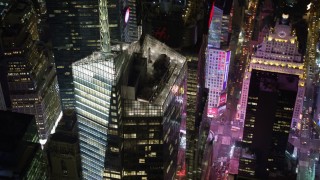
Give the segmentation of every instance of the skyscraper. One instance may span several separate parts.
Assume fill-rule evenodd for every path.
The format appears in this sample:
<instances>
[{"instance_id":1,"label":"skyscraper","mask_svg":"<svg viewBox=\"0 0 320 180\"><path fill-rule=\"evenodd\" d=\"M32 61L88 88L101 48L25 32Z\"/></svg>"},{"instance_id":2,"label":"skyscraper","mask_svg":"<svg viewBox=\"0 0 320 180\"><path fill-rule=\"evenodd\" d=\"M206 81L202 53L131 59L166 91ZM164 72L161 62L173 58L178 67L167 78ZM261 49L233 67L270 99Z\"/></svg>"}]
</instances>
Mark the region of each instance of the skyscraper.
<instances>
[{"instance_id":1,"label":"skyscraper","mask_svg":"<svg viewBox=\"0 0 320 180\"><path fill-rule=\"evenodd\" d=\"M47 0L46 3L48 15L48 22L50 26L55 62L57 70L58 79L60 91L61 101L64 109L70 109L74 108L74 99L71 67L71 63L84 57L87 56L99 48L100 44L99 23L98 1L91 1L89 0L85 1Z\"/></svg>"},{"instance_id":2,"label":"skyscraper","mask_svg":"<svg viewBox=\"0 0 320 180\"><path fill-rule=\"evenodd\" d=\"M220 115L226 107L227 95L226 89L227 87L228 75L229 71L230 55L231 55L230 51L219 50L219 49L208 48L207 50L206 67L206 81L205 79L206 87L209 91L208 98L208 117L216 117Z\"/></svg>"},{"instance_id":3,"label":"skyscraper","mask_svg":"<svg viewBox=\"0 0 320 180\"><path fill-rule=\"evenodd\" d=\"M231 52L220 48L223 37L222 30L223 5L225 2L218 1L212 4L209 20L208 45L206 55L207 55L206 59L205 72L205 87L208 88L208 102L207 106L208 110L207 112L208 117L217 117L222 114L226 107L227 93L227 85Z\"/></svg>"},{"instance_id":4,"label":"skyscraper","mask_svg":"<svg viewBox=\"0 0 320 180\"><path fill-rule=\"evenodd\" d=\"M123 156L123 179L137 179L139 176L142 179L174 179L176 173L178 160L183 159L177 155L184 155L178 153L180 147L185 149L185 133L186 111L186 73L187 71L186 58L150 36L145 36L141 49L136 49L133 53L129 53L131 59L127 59L128 64L128 69L123 71L122 86L121 91L123 103L123 120ZM181 125L182 129L180 133Z\"/></svg>"},{"instance_id":5,"label":"skyscraper","mask_svg":"<svg viewBox=\"0 0 320 180\"><path fill-rule=\"evenodd\" d=\"M1 82L2 94L0 96L4 96L2 103L6 109L16 112L35 115L37 125L40 137L40 143L44 144L48 138L49 134L54 132L57 124L62 115L56 73L52 56L50 51L44 45L39 42L39 35L37 27L38 19L31 2L27 1L19 2L14 2L2 20L0 32L1 47Z\"/></svg>"},{"instance_id":6,"label":"skyscraper","mask_svg":"<svg viewBox=\"0 0 320 180\"><path fill-rule=\"evenodd\" d=\"M75 112L73 110L63 111L63 116L59 123L55 133L50 136L50 140L47 145L46 151L48 160L49 171L49 175L51 179L68 179L79 180L81 177L81 166L80 157L79 142L77 125L76 116Z\"/></svg>"},{"instance_id":7,"label":"skyscraper","mask_svg":"<svg viewBox=\"0 0 320 180\"><path fill-rule=\"evenodd\" d=\"M186 148L186 163L187 179L194 179L199 176L198 171L198 153L199 149L198 148L199 128L202 117L204 107L207 100L205 89L205 67L206 55L207 43L208 39L205 34L202 39L202 42L197 59L193 59L190 61L188 61L188 69L187 92L187 111L186 134L187 141Z\"/></svg>"},{"instance_id":8,"label":"skyscraper","mask_svg":"<svg viewBox=\"0 0 320 180\"><path fill-rule=\"evenodd\" d=\"M114 60L105 60L106 55L98 52L73 64L75 89L79 126L80 146L84 178L103 178L121 178L126 179L139 178L159 178L170 179L174 177L177 160L177 155L179 144L180 122L185 121L185 88L186 62L183 57L149 36L146 36L142 47L139 47L138 42L129 46L127 50L118 54L114 54ZM152 73L152 64L156 62L156 58L164 59L162 52L174 63L167 64L169 68L165 71L159 70L159 78L159 83L156 87L151 80L156 77ZM158 51L153 51L153 47Z\"/></svg>"},{"instance_id":9,"label":"skyscraper","mask_svg":"<svg viewBox=\"0 0 320 180\"><path fill-rule=\"evenodd\" d=\"M141 15L139 15L139 11L140 11L139 5L137 2L137 0L127 0L127 4L123 11L124 15L124 21L125 31L124 29L125 42L132 42L137 41L140 37L142 32L139 32L139 29L141 29Z\"/></svg>"},{"instance_id":10,"label":"skyscraper","mask_svg":"<svg viewBox=\"0 0 320 180\"><path fill-rule=\"evenodd\" d=\"M210 15L209 24L208 43L208 47L216 48L220 48L221 38L222 19L223 14L223 10L220 8L214 5L214 3L213 3Z\"/></svg>"},{"instance_id":11,"label":"skyscraper","mask_svg":"<svg viewBox=\"0 0 320 180\"><path fill-rule=\"evenodd\" d=\"M82 175L84 179L102 179L105 166L106 156L107 150L114 166L112 177L116 178L120 177L120 146L121 148L120 139L118 129L120 121L119 118L120 105L119 98L119 87L116 82L119 78L121 65L123 63L123 59L117 59L115 62L112 54L104 54L99 52L95 52L90 56L74 63L72 66L75 90L77 117L79 128L80 148L82 168ZM116 61L118 66L116 68Z\"/></svg>"},{"instance_id":12,"label":"skyscraper","mask_svg":"<svg viewBox=\"0 0 320 180\"><path fill-rule=\"evenodd\" d=\"M100 34L99 27L100 29L99 18L99 0L94 1L90 0L77 1L61 0L47 0L46 5L48 12L48 23L50 24L53 48L57 70L58 80L60 89L60 93L63 109L73 109L75 105L74 94L73 89L71 64L76 61L85 57L100 49ZM134 20L135 7L129 7L125 0L108 0L109 22L110 36L113 43L124 41L130 42L128 34L131 24ZM129 5L133 4L130 1Z\"/></svg>"},{"instance_id":13,"label":"skyscraper","mask_svg":"<svg viewBox=\"0 0 320 180\"><path fill-rule=\"evenodd\" d=\"M240 157L239 176L260 178L263 177L275 177L280 174L284 175L285 167L285 152L287 145L290 130L298 128L301 122L300 115L302 111L304 92L304 66L302 58L298 52L297 39L288 22L288 18L285 14L281 20L277 22L275 27L265 39L265 40L258 48L252 57L243 82L240 112L240 121L244 122L243 143L242 156Z\"/></svg>"},{"instance_id":14,"label":"skyscraper","mask_svg":"<svg viewBox=\"0 0 320 180\"><path fill-rule=\"evenodd\" d=\"M186 62L184 57L149 36L145 37L142 46L139 41L129 45L123 45L127 50L120 49L120 53L111 52L107 4L107 0L101 0L99 6L101 30L101 52L95 52L91 55L72 64L73 77L75 88L76 107L79 126L80 149L82 165L82 174L84 179L100 179L104 178L119 179L130 179L139 177L143 178L162 177L166 179L173 179L176 170L177 152L179 145L180 122L185 121L185 88ZM141 131L137 128L140 127L149 132ZM143 164L149 162L148 167ZM144 87L142 82L147 83Z\"/></svg>"}]
</instances>

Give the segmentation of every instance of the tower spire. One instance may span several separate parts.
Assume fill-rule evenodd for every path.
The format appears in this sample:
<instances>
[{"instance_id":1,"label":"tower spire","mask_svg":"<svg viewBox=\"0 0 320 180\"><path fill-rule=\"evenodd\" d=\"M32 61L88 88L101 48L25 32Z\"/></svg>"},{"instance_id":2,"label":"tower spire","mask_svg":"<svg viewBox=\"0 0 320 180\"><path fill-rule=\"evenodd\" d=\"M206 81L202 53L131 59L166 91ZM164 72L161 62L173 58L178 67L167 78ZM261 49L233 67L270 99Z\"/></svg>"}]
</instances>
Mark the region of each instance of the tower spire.
<instances>
[{"instance_id":1,"label":"tower spire","mask_svg":"<svg viewBox=\"0 0 320 180\"><path fill-rule=\"evenodd\" d=\"M99 9L100 33L100 41L101 51L105 53L107 53L111 52L110 41L110 37L109 26L108 17L107 0L99 0Z\"/></svg>"}]
</instances>

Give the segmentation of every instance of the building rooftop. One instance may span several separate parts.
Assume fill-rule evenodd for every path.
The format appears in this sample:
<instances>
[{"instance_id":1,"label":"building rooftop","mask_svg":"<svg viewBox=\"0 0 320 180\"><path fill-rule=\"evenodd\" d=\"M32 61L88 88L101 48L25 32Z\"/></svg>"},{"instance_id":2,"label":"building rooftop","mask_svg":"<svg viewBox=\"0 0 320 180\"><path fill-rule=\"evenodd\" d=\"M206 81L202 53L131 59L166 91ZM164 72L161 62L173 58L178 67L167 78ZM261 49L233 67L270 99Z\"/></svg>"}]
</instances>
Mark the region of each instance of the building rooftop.
<instances>
[{"instance_id":1,"label":"building rooftop","mask_svg":"<svg viewBox=\"0 0 320 180\"><path fill-rule=\"evenodd\" d=\"M152 63L148 63L147 68L147 73L149 73L150 74L153 69L153 65L158 57L163 54L164 54L170 58L170 74L167 83L163 84L163 86L162 91L158 93L155 97L152 102L155 104L159 105L163 105L167 99L170 93L168 92L173 91L175 91L176 86L174 86L178 78L178 77L183 70L183 68L186 64L186 57L185 57L154 38L148 35L146 35L144 41L142 49L143 57L149 57L151 58L147 61L149 62L150 61Z\"/></svg>"},{"instance_id":2,"label":"building rooftop","mask_svg":"<svg viewBox=\"0 0 320 180\"><path fill-rule=\"evenodd\" d=\"M141 61L141 63L133 62L134 66L132 68L136 70L139 66L140 72L132 72L139 75L135 78L135 76L129 74L130 78L135 79L134 82L139 81L139 79L143 79L140 83L139 88L137 88L136 100L130 99L124 102L132 105L125 106L125 113L129 116L160 116L162 110L165 110L179 88L183 75L186 70L186 58L164 44L147 34L142 41L140 49L135 48L135 51L131 52L131 56L137 56L132 61ZM132 84L136 84L135 82L130 85L128 82L128 86L134 87ZM145 72L142 72L144 68L146 69Z\"/></svg>"}]
</instances>

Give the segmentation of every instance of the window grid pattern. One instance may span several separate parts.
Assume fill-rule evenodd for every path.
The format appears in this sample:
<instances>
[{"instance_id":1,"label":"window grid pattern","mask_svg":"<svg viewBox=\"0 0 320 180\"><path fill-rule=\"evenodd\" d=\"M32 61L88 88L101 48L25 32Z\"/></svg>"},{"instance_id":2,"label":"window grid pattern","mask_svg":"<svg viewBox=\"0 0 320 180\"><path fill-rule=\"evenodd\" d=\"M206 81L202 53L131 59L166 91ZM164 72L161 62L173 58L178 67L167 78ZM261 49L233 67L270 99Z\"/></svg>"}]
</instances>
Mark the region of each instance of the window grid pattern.
<instances>
[{"instance_id":1,"label":"window grid pattern","mask_svg":"<svg viewBox=\"0 0 320 180\"><path fill-rule=\"evenodd\" d=\"M96 62L96 61L91 62L86 62L87 58L76 63L74 63L72 68L74 81L77 116L79 123L79 130L80 146L83 175L83 179L102 179L105 165L105 156L107 148L107 142L108 130L110 115L112 87L114 83L115 71L113 60ZM102 57L98 55L93 57Z\"/></svg>"}]
</instances>

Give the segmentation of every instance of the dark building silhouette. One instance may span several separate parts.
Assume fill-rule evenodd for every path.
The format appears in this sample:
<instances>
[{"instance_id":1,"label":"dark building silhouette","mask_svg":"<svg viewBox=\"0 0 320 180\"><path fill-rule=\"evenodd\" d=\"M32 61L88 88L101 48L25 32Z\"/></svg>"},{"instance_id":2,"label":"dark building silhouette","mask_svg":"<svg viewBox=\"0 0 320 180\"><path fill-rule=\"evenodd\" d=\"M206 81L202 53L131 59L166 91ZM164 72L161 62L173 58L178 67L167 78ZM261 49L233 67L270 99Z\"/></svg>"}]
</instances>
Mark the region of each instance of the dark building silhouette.
<instances>
[{"instance_id":1,"label":"dark building silhouette","mask_svg":"<svg viewBox=\"0 0 320 180\"><path fill-rule=\"evenodd\" d=\"M37 131L36 122L34 116L6 111L0 111L1 122L0 131L0 165L1 169L0 174L0 179L18 179L43 180L47 179L47 165L41 147L39 143L39 136Z\"/></svg>"},{"instance_id":2,"label":"dark building silhouette","mask_svg":"<svg viewBox=\"0 0 320 180\"><path fill-rule=\"evenodd\" d=\"M243 140L245 149L243 155L240 159L239 176L244 175L259 178L268 178L269 173L284 172L286 167L285 151L287 147L289 132L298 89L298 84L299 78L295 75L289 75L277 73L253 70L251 74L251 78L248 98L248 102L246 114L246 119L244 127ZM246 155L251 153L251 156Z\"/></svg>"},{"instance_id":3,"label":"dark building silhouette","mask_svg":"<svg viewBox=\"0 0 320 180\"><path fill-rule=\"evenodd\" d=\"M50 136L50 140L46 150L48 159L49 171L49 177L52 179L72 179L74 180L81 179L81 167L80 154L78 133L77 131L76 116L75 112L71 110L67 110L69 111L64 111L64 115L59 123L55 133Z\"/></svg>"}]
</instances>

